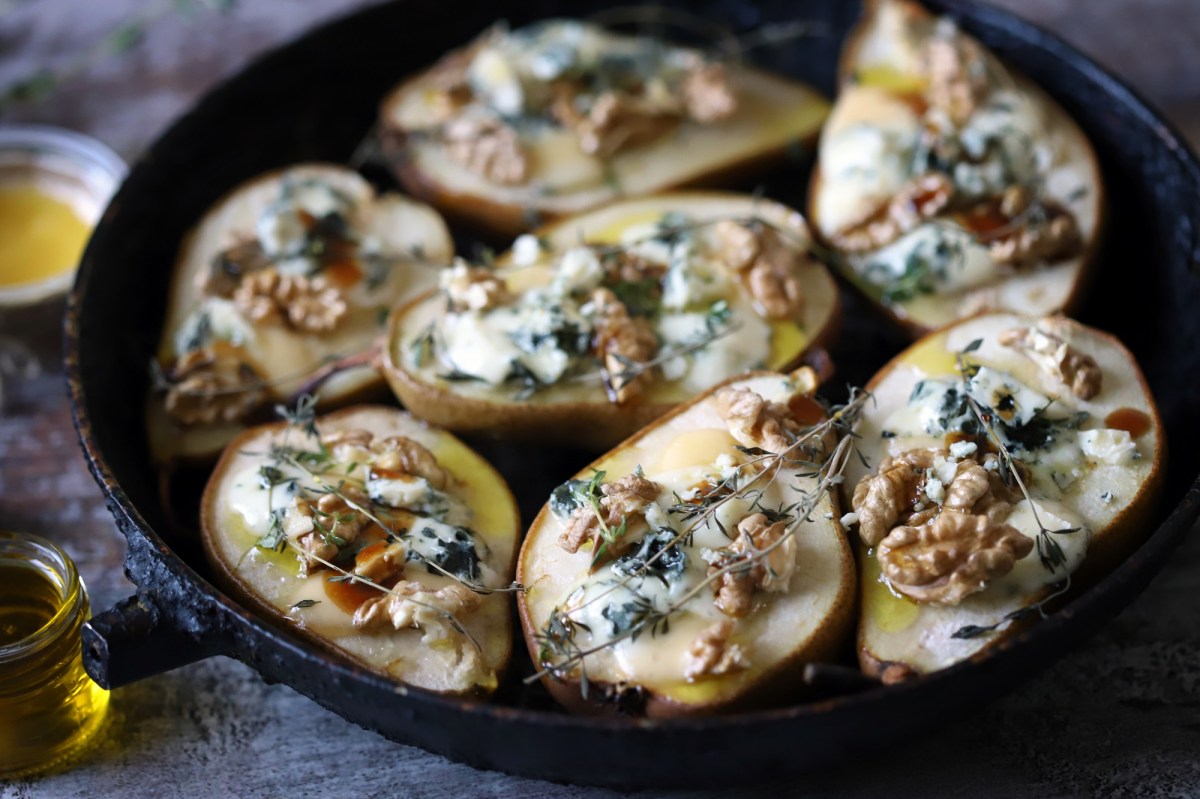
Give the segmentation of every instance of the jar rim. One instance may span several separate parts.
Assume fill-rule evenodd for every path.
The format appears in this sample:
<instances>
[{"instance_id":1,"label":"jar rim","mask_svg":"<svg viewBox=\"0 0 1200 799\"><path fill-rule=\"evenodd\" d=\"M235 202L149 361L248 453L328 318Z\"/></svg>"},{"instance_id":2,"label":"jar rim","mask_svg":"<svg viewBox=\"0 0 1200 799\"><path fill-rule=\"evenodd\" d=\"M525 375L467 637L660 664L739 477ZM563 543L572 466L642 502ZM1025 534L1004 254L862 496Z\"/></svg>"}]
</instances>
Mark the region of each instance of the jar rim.
<instances>
[{"instance_id":1,"label":"jar rim","mask_svg":"<svg viewBox=\"0 0 1200 799\"><path fill-rule=\"evenodd\" d=\"M18 558L53 576L54 582L60 593L60 603L54 614L42 626L32 633L11 643L0 646L0 664L36 653L57 639L68 626L67 622L77 614L86 596L85 589L74 562L63 549L43 537L31 534L0 531L0 561Z\"/></svg>"}]
</instances>

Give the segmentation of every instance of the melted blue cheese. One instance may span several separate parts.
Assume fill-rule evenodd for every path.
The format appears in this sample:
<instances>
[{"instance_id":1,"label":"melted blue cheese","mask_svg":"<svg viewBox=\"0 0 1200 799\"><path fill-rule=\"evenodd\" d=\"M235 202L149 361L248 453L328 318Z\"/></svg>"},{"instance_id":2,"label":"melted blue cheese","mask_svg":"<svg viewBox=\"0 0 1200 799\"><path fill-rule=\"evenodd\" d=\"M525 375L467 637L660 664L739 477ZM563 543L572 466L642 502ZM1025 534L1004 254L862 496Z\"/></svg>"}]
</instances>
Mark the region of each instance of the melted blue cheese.
<instances>
[{"instance_id":1,"label":"melted blue cheese","mask_svg":"<svg viewBox=\"0 0 1200 799\"><path fill-rule=\"evenodd\" d=\"M477 580L480 574L489 580L495 576L483 562L487 553L469 528L473 515L470 507L457 498L433 488L424 478L406 475L393 478L378 478L369 469L370 452L357 446L337 447L334 459L321 464L323 483L318 483L307 471L287 461L268 461L266 457L260 462L248 465L234 476L228 496L228 503L248 534L256 538L266 536L282 519L298 498L315 501L321 497L327 485L342 483L360 485L376 508L404 510L414 515L412 523L399 537L409 546L410 560L432 561L465 579Z\"/></svg>"},{"instance_id":2,"label":"melted blue cheese","mask_svg":"<svg viewBox=\"0 0 1200 799\"><path fill-rule=\"evenodd\" d=\"M629 530L627 537L638 540L622 551L622 555L586 577L570 592L564 607L577 609L569 616L589 629L590 645L600 645L618 638L647 614L663 614L673 609L707 578L708 563L737 536L737 524L755 511L749 499L735 496L725 501L702 525L685 519L671 507L696 495L697 485L737 477L738 461L730 455L723 455L711 466L686 468L650 477L663 488L657 499L646 508L645 520ZM671 616L671 625L676 627L680 617L721 618L720 612L713 606L711 591L702 591L687 599ZM618 662L630 663L641 658L652 636L646 635L634 639L626 637L612 646ZM759 500L760 507L778 507L784 504L781 481L772 481ZM638 567L672 542L685 527L692 535L673 545L642 575ZM683 638L689 634L685 623L683 634L659 631L653 638L660 643L663 637ZM682 662L671 667L676 675L682 672ZM668 649L683 654L678 646ZM683 650L692 638L682 641Z\"/></svg>"},{"instance_id":3,"label":"melted blue cheese","mask_svg":"<svg viewBox=\"0 0 1200 799\"><path fill-rule=\"evenodd\" d=\"M281 198L265 210L255 225L257 240L265 255L274 260L280 272L305 275L315 270L317 264L305 252L308 241L309 224L305 221L304 216L321 219L331 216L347 216L354 207L349 198L323 181L310 179L285 183Z\"/></svg>"},{"instance_id":4,"label":"melted blue cheese","mask_svg":"<svg viewBox=\"0 0 1200 799\"><path fill-rule=\"evenodd\" d=\"M572 364L572 358L586 348L593 327L575 301L566 296L559 297L539 291L524 294L518 303L488 310L446 314L440 324L445 360L456 371L495 386L505 383L519 370L528 370L540 384L548 385L559 381ZM570 353L560 346L565 340L575 345Z\"/></svg>"},{"instance_id":5,"label":"melted blue cheese","mask_svg":"<svg viewBox=\"0 0 1200 799\"><path fill-rule=\"evenodd\" d=\"M557 259L553 278L547 287L525 291L509 304L485 310L447 313L438 323L438 351L444 374L497 387L517 381L527 389L529 376L540 386L555 385L571 375L598 369L591 348L594 308L589 298L595 288L612 284L603 257L594 247L580 246L565 250ZM701 391L732 375L764 365L771 353L771 326L759 316L713 253L711 243L687 228L689 219L681 214L666 214L657 222L630 226L620 239L628 254L666 268L660 286L662 311L651 316L660 345L658 355L663 379L670 382L681 381L688 390ZM522 237L514 243L514 255L524 265L535 263L543 256L536 238ZM620 282L611 287L620 298L625 290L633 294L635 304L644 305L653 294L643 287Z\"/></svg>"},{"instance_id":6,"label":"melted blue cheese","mask_svg":"<svg viewBox=\"0 0 1200 799\"><path fill-rule=\"evenodd\" d=\"M942 293L960 291L984 284L994 279L995 268L987 248L979 243L974 235L961 226L946 220L925 222L887 245L866 256L856 257L853 261L857 270L870 282L884 289L892 299L903 300L920 293Z\"/></svg>"},{"instance_id":7,"label":"melted blue cheese","mask_svg":"<svg viewBox=\"0 0 1200 799\"><path fill-rule=\"evenodd\" d=\"M246 320L233 302L222 297L205 297L201 305L187 317L174 336L174 350L177 357L205 346L215 340L227 341L237 346L253 343L255 336L254 328Z\"/></svg>"}]
</instances>

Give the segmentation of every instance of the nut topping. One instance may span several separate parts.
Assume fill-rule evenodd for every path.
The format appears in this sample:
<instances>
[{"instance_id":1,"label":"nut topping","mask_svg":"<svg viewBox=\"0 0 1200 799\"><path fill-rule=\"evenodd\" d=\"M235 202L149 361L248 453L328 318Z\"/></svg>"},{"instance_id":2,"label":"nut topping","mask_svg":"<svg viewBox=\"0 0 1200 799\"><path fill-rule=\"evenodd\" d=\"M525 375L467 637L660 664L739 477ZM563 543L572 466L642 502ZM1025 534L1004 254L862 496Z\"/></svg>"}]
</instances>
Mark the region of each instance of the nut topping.
<instances>
[{"instance_id":1,"label":"nut topping","mask_svg":"<svg viewBox=\"0 0 1200 799\"><path fill-rule=\"evenodd\" d=\"M722 220L714 228L721 259L729 270L740 276L747 290L760 312L769 319L797 319L804 310L804 294L797 271L800 259L806 256L785 241L778 231L771 227L761 226L757 230L730 220Z\"/></svg>"},{"instance_id":2,"label":"nut topping","mask_svg":"<svg viewBox=\"0 0 1200 799\"><path fill-rule=\"evenodd\" d=\"M586 115L581 117L575 127L581 151L586 154L607 158L624 149L646 143L659 137L677 124L680 114L668 95L652 99L646 95L635 96L615 91L605 91L594 99Z\"/></svg>"},{"instance_id":3,"label":"nut topping","mask_svg":"<svg viewBox=\"0 0 1200 799\"><path fill-rule=\"evenodd\" d=\"M1010 329L1002 332L998 338L1002 345L1013 348L1032 360L1044 371L1067 385L1075 396L1084 400L1090 400L1100 392L1102 385L1102 373L1097 363L1091 356L1081 352L1059 336L1036 327ZM1055 324L1053 319L1043 320L1043 326L1051 326Z\"/></svg>"},{"instance_id":4,"label":"nut topping","mask_svg":"<svg viewBox=\"0 0 1200 799\"><path fill-rule=\"evenodd\" d=\"M867 546L875 546L887 535L903 514L910 510L919 497L918 487L924 478L923 470L932 465L935 452L931 450L912 450L896 457L884 459L876 474L863 477L855 488L852 501L853 510L858 514L859 536Z\"/></svg>"},{"instance_id":5,"label":"nut topping","mask_svg":"<svg viewBox=\"0 0 1200 799\"><path fill-rule=\"evenodd\" d=\"M658 340L650 324L644 319L631 317L626 307L610 289L598 287L590 296L595 309L595 349L612 381L612 395L617 404L623 404L640 396L645 386L653 377L652 370L644 368L630 376L625 376L632 365L643 365L652 360L658 349Z\"/></svg>"},{"instance_id":6,"label":"nut topping","mask_svg":"<svg viewBox=\"0 0 1200 799\"><path fill-rule=\"evenodd\" d=\"M685 77L681 87L683 100L688 116L700 123L707 124L730 117L737 111L738 99L729 84L727 70L722 63L708 62L690 70Z\"/></svg>"},{"instance_id":7,"label":"nut topping","mask_svg":"<svg viewBox=\"0 0 1200 799\"><path fill-rule=\"evenodd\" d=\"M442 125L442 138L448 155L465 167L491 182L503 185L520 185L528 179L528 164L527 157L514 129L498 119L491 117L469 116L458 116Z\"/></svg>"},{"instance_id":8,"label":"nut topping","mask_svg":"<svg viewBox=\"0 0 1200 799\"><path fill-rule=\"evenodd\" d=\"M476 311L484 311L510 302L513 298L504 281L490 268L479 266L472 266L462 259L456 259L452 267L443 271L440 278L441 287L447 296L450 307L453 312Z\"/></svg>"},{"instance_id":9,"label":"nut topping","mask_svg":"<svg viewBox=\"0 0 1200 799\"><path fill-rule=\"evenodd\" d=\"M711 575L733 564L745 563L722 574L714 583L714 603L719 610L729 616L739 617L748 614L752 605L752 597L755 590L786 591L795 569L797 547L795 536L787 536L787 524L782 521L771 523L764 514L756 513L743 519L738 525L739 537L710 564L708 571Z\"/></svg>"},{"instance_id":10,"label":"nut topping","mask_svg":"<svg viewBox=\"0 0 1200 799\"><path fill-rule=\"evenodd\" d=\"M394 629L416 628L423 631L422 643L427 643L449 638L453 628L448 622L445 613L456 618L475 612L481 605L481 597L461 584L451 583L435 591L427 589L417 582L404 581L391 588L390 592L367 600L355 612L352 622L355 627L365 632L377 632L390 626ZM470 651L474 651L473 647L466 647Z\"/></svg>"},{"instance_id":11,"label":"nut topping","mask_svg":"<svg viewBox=\"0 0 1200 799\"><path fill-rule=\"evenodd\" d=\"M703 676L716 676L748 668L751 665L743 646L728 641L736 623L729 619L721 619L705 628L694 640L685 656L684 667L684 677L690 681Z\"/></svg>"},{"instance_id":12,"label":"nut topping","mask_svg":"<svg viewBox=\"0 0 1200 799\"><path fill-rule=\"evenodd\" d=\"M921 69L928 79L926 98L930 105L943 111L955 125L961 127L983 101L988 91L986 56L980 46L972 39L959 33L952 25L942 25L927 41L921 55Z\"/></svg>"},{"instance_id":13,"label":"nut topping","mask_svg":"<svg viewBox=\"0 0 1200 799\"><path fill-rule=\"evenodd\" d=\"M656 483L638 474L629 474L612 483L601 485L600 489L603 496L598 502L606 525L612 527L619 525L624 518L629 524L636 516L644 514L649 503L657 498L662 488ZM575 553L585 542L595 539L599 524L596 514L590 506L583 506L575 509L559 539L560 546L569 553Z\"/></svg>"},{"instance_id":14,"label":"nut topping","mask_svg":"<svg viewBox=\"0 0 1200 799\"><path fill-rule=\"evenodd\" d=\"M375 443L373 449L380 454L371 463L372 470L386 475L403 474L415 475L426 479L433 488L440 490L445 489L452 479L451 475L439 465L435 456L421 444L405 436L392 436Z\"/></svg>"},{"instance_id":15,"label":"nut topping","mask_svg":"<svg viewBox=\"0 0 1200 799\"><path fill-rule=\"evenodd\" d=\"M347 304L338 289L331 286L321 277L310 278L299 275L284 275L274 268L267 268L245 275L233 295L233 301L247 318L260 323L285 323L297 330L313 333L323 333L333 331L348 312Z\"/></svg>"},{"instance_id":16,"label":"nut topping","mask_svg":"<svg viewBox=\"0 0 1200 799\"><path fill-rule=\"evenodd\" d=\"M954 193L953 184L949 177L940 172L928 172L909 181L886 203L864 220L836 233L832 238L833 242L839 249L849 252L870 252L891 243L926 221L935 217L949 205Z\"/></svg>"},{"instance_id":17,"label":"nut topping","mask_svg":"<svg viewBox=\"0 0 1200 799\"><path fill-rule=\"evenodd\" d=\"M1071 212L1054 204L1042 202L1044 218L1031 218L1010 232L989 241L988 249L991 257L995 262L1017 268L1043 263L1053 263L1077 256L1083 250L1083 242L1076 218Z\"/></svg>"},{"instance_id":18,"label":"nut topping","mask_svg":"<svg viewBox=\"0 0 1200 799\"><path fill-rule=\"evenodd\" d=\"M308 499L297 497L286 511L282 522L284 534L295 543L305 555L301 561L301 576L306 576L309 570L323 568L325 562L337 556L340 546L353 542L370 521L360 510L350 504L360 507L369 507L369 498L353 485L344 485L340 491L343 496L327 493L314 502Z\"/></svg>"},{"instance_id":19,"label":"nut topping","mask_svg":"<svg viewBox=\"0 0 1200 799\"><path fill-rule=\"evenodd\" d=\"M360 551L356 557L353 573L377 584L403 576L408 550L403 542L397 541L390 544L382 542L370 546Z\"/></svg>"},{"instance_id":20,"label":"nut topping","mask_svg":"<svg viewBox=\"0 0 1200 799\"><path fill-rule=\"evenodd\" d=\"M894 589L918 601L957 605L966 597L984 589L990 581L1011 571L1016 561L1032 552L1034 541L1011 526L996 522L986 516L944 510L932 523L919 527L902 526L894 529L880 542L877 554L883 573Z\"/></svg>"},{"instance_id":21,"label":"nut topping","mask_svg":"<svg viewBox=\"0 0 1200 799\"><path fill-rule=\"evenodd\" d=\"M175 420L184 425L210 424L218 422L240 422L264 402L266 395L262 379L255 369L240 357L240 349L219 341L216 345L189 351L176 362L169 375L170 385L164 401L165 409Z\"/></svg>"},{"instance_id":22,"label":"nut topping","mask_svg":"<svg viewBox=\"0 0 1200 799\"><path fill-rule=\"evenodd\" d=\"M765 400L762 396L747 388L731 388L722 389L717 396L718 413L725 421L733 438L745 447L757 447L772 453L779 454L787 451L795 444L800 427L787 406L777 402Z\"/></svg>"}]
</instances>

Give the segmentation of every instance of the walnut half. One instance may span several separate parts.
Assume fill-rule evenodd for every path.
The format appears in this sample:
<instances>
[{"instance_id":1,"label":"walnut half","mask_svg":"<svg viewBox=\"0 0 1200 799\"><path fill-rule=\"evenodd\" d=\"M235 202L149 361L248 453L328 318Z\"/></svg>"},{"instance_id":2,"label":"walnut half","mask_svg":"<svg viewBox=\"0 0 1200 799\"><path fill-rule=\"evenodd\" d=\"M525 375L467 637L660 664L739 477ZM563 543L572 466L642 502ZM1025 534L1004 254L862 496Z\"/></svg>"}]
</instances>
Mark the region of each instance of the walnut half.
<instances>
[{"instance_id":1,"label":"walnut half","mask_svg":"<svg viewBox=\"0 0 1200 799\"><path fill-rule=\"evenodd\" d=\"M653 370L646 365L654 358L658 348L658 340L651 325L644 318L631 316L627 308L613 292L606 288L597 288L592 294L591 301L595 310L594 349L602 361L611 381L611 396L618 405L638 398L653 376Z\"/></svg>"},{"instance_id":2,"label":"walnut half","mask_svg":"<svg viewBox=\"0 0 1200 799\"><path fill-rule=\"evenodd\" d=\"M638 474L629 474L612 483L602 485L600 489L603 496L598 502L606 525L611 528L619 525L624 518L628 524L636 516L644 513L649 503L655 500L661 491L660 485ZM567 552L574 553L586 542L594 539L599 528L599 521L593 508L589 506L582 506L575 509L559 539L560 546Z\"/></svg>"},{"instance_id":3,"label":"walnut half","mask_svg":"<svg viewBox=\"0 0 1200 799\"><path fill-rule=\"evenodd\" d=\"M684 668L684 676L689 682L704 676L717 676L735 671L744 670L751 665L744 646L728 641L736 623L729 619L721 619L705 628L694 640L685 655Z\"/></svg>"},{"instance_id":4,"label":"walnut half","mask_svg":"<svg viewBox=\"0 0 1200 799\"><path fill-rule=\"evenodd\" d=\"M733 565L714 581L714 604L724 614L735 617L745 616L751 609L755 590L786 591L795 570L797 547L795 537L787 534L787 524L782 521L772 523L764 514L756 513L743 519L738 525L738 539L709 564L709 575Z\"/></svg>"},{"instance_id":5,"label":"walnut half","mask_svg":"<svg viewBox=\"0 0 1200 799\"><path fill-rule=\"evenodd\" d=\"M451 310L455 312L474 311L484 311L510 302L513 298L504 281L490 268L479 266L472 266L462 259L456 259L452 267L443 271L440 277L440 285L446 296Z\"/></svg>"},{"instance_id":6,"label":"walnut half","mask_svg":"<svg viewBox=\"0 0 1200 799\"><path fill-rule=\"evenodd\" d=\"M726 268L739 277L759 311L768 319L798 319L804 310L804 294L798 272L800 260L807 256L784 239L776 229L762 225L748 226L732 220L721 220L714 228L719 257Z\"/></svg>"},{"instance_id":7,"label":"walnut half","mask_svg":"<svg viewBox=\"0 0 1200 799\"><path fill-rule=\"evenodd\" d=\"M526 154L515 130L500 120L488 117L458 116L442 125L442 140L449 156L469 170L496 184L505 185L520 185L528 179L528 162Z\"/></svg>"},{"instance_id":8,"label":"walnut half","mask_svg":"<svg viewBox=\"0 0 1200 799\"><path fill-rule=\"evenodd\" d=\"M895 528L880 542L877 553L883 574L895 590L918 601L957 605L966 597L984 589L990 581L1011 571L1016 561L1030 554L1034 540L1009 525L995 522L987 516L944 510L933 522L919 527L903 526Z\"/></svg>"},{"instance_id":9,"label":"walnut half","mask_svg":"<svg viewBox=\"0 0 1200 799\"><path fill-rule=\"evenodd\" d=\"M1096 361L1090 356L1078 350L1061 337L1035 327L1006 329L998 337L1000 344L1014 349L1032 360L1045 372L1066 384L1075 396L1084 400L1090 400L1100 393L1102 383L1102 373ZM1046 325L1054 324L1052 319L1042 322Z\"/></svg>"},{"instance_id":10,"label":"walnut half","mask_svg":"<svg viewBox=\"0 0 1200 799\"><path fill-rule=\"evenodd\" d=\"M312 333L323 333L333 331L347 314L348 306L338 289L330 285L321 277L310 278L299 275L284 275L272 267L245 275L233 295L233 300L240 310L252 321L265 323L282 322L297 330Z\"/></svg>"},{"instance_id":11,"label":"walnut half","mask_svg":"<svg viewBox=\"0 0 1200 799\"><path fill-rule=\"evenodd\" d=\"M730 387L720 391L716 396L719 415L724 419L733 438L745 447L757 447L772 453L779 454L790 450L796 442L800 426L786 405L765 399L751 389Z\"/></svg>"},{"instance_id":12,"label":"walnut half","mask_svg":"<svg viewBox=\"0 0 1200 799\"><path fill-rule=\"evenodd\" d=\"M164 400L165 410L180 424L189 425L238 422L244 419L266 400L265 386L261 377L255 369L241 357L239 349L220 341L215 346L189 351L179 358L168 375L170 386Z\"/></svg>"}]
</instances>

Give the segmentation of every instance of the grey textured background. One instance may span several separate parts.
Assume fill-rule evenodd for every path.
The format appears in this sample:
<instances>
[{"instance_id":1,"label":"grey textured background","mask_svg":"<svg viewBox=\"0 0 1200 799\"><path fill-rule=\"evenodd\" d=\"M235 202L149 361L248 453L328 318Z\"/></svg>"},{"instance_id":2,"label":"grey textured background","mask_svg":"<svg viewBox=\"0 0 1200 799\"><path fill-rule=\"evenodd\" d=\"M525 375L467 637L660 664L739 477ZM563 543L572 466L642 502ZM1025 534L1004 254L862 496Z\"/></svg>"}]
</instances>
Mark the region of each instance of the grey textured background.
<instances>
[{"instance_id":1,"label":"grey textured background","mask_svg":"<svg viewBox=\"0 0 1200 799\"><path fill-rule=\"evenodd\" d=\"M745 788L738 796L960 797L1200 797L1200 537L1193 535L1145 595L1085 647L1021 689L933 736L910 743L897 741L895 751L789 783ZM469 769L363 731L282 686L267 686L240 663L217 658L115 692L110 721L97 742L71 768L45 777L0 784L0 797L204 797L214 796L603 797L612 792L560 786ZM206 88L264 49L361 3L333 0L245 0L228 16L203 15L190 22L170 16L155 24L145 42L66 84L47 101L15 109L1 119L44 121L93 133L130 159ZM55 361L57 331L52 314L35 320L0 321L41 353L48 374L12 388L8 413L0 419L0 519L5 527L39 532L62 542L80 563L97 608L106 607L130 591L119 569L124 546L77 451ZM1050 27L1123 75L1169 113L1196 142L1200 137L1200 2L1193 0L1004 0L1001 4ZM80 49L150 3L133 0L0 0L0 86L40 65L68 63ZM701 793L646 793L650 796L706 796Z\"/></svg>"}]
</instances>

